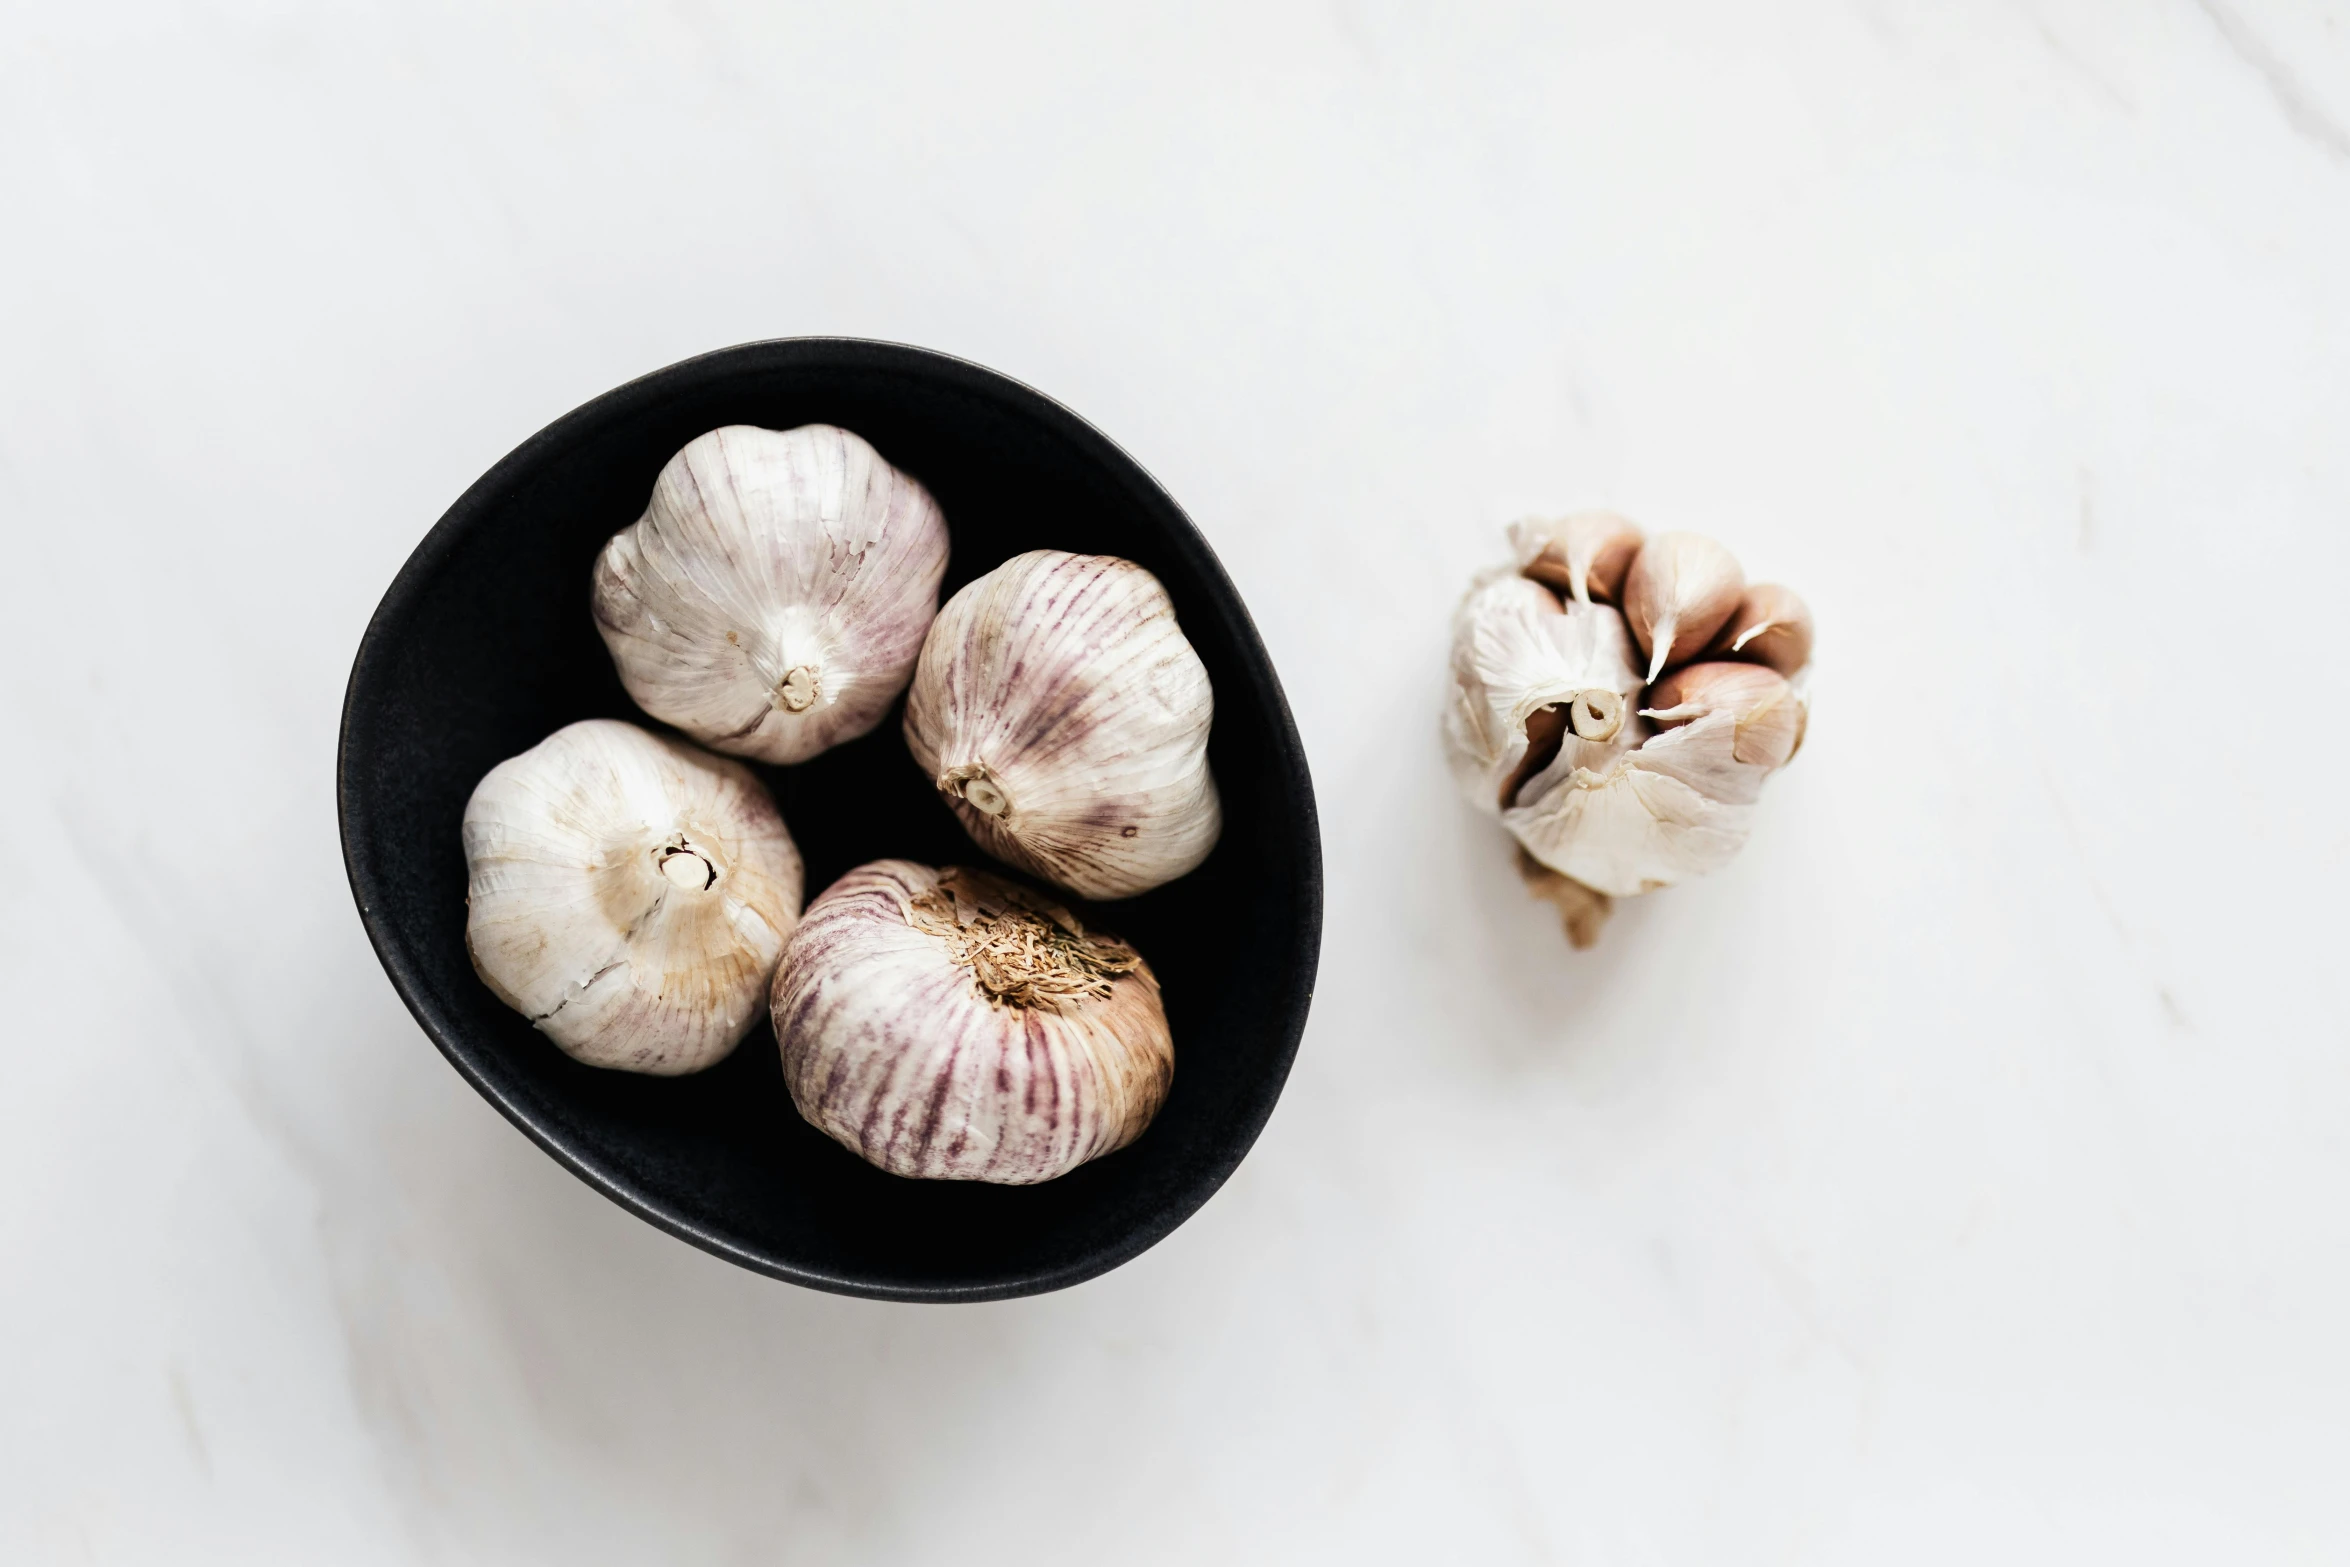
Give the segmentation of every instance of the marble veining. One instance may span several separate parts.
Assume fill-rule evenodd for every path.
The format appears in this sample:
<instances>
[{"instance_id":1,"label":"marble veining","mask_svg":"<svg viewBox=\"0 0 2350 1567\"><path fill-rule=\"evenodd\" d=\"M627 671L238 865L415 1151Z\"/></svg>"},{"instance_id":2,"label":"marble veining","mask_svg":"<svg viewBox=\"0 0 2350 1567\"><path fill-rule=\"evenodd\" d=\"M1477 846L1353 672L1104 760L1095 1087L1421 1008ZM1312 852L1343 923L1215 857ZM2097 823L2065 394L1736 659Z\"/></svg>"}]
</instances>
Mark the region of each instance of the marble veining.
<instances>
[{"instance_id":1,"label":"marble veining","mask_svg":"<svg viewBox=\"0 0 2350 1567\"><path fill-rule=\"evenodd\" d=\"M2340 958L2340 587L2350 568L2350 17L2318 0L1411 8L1385 0L1187 6L442 3L379 8L136 1L14 10L0 25L0 498L12 587L0 626L0 806L19 827L0 894L8 1092L0 1095L0 1561L38 1563L1927 1563L2343 1559L2350 1442L2350 990ZM968 1309L888 1307L791 1290L677 1244L593 1195L511 1131L428 1047L374 964L340 873L330 763L344 673L373 603L433 518L494 460L554 416L634 374L729 341L822 331L900 339L968 356L1062 397L1131 451L1193 512L1245 595L1288 686L1321 794L1331 898L1317 1009L1284 1104L1235 1181L1161 1247L1072 1292ZM1800 584L1820 622L1811 730L1726 871L1620 909L1596 952L1574 955L1446 778L1438 736L1450 610L1514 516L1590 504L1721 538L1758 577Z\"/></svg>"}]
</instances>

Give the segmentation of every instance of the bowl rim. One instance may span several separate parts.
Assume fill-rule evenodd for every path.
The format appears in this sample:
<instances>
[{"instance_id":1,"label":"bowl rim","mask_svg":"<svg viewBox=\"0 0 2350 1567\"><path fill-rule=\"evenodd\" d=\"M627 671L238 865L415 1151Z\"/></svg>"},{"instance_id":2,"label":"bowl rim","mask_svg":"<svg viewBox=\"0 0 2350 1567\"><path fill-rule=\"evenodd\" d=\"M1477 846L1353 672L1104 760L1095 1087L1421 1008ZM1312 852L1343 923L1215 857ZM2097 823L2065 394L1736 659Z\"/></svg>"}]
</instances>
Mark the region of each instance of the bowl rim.
<instances>
[{"instance_id":1,"label":"bowl rim","mask_svg":"<svg viewBox=\"0 0 2350 1567\"><path fill-rule=\"evenodd\" d=\"M369 619L353 659L337 730L336 807L345 872L368 940L399 998L433 1044L469 1085L550 1157L602 1196L672 1236L751 1271L816 1290L864 1298L937 1304L1007 1299L1065 1289L1122 1266L1172 1233L1219 1191L1256 1143L1286 1087L1311 1006L1319 963L1324 887L1318 812L1307 756L1284 690L1246 603L1190 515L1140 462L1074 410L1014 377L958 356L889 340L819 335L746 341L691 356L633 378L580 404L523 440L466 488L408 555ZM916 1285L857 1278L768 1255L699 1224L692 1215L585 1159L477 1067L456 1028L431 1005L431 989L400 933L377 906L373 858L380 844L353 782L353 732L364 689L394 653L391 623L403 618L457 546L546 459L591 425L666 391L677 381L717 371L811 366L913 372L1008 402L1140 484L1141 497L1164 527L1163 545L1221 593L1241 632L1235 651L1253 686L1270 698L1270 749L1275 766L1295 779L1302 818L1293 913L1298 940L1297 969L1259 1095L1216 1163L1114 1241L1056 1267L983 1283Z\"/></svg>"}]
</instances>

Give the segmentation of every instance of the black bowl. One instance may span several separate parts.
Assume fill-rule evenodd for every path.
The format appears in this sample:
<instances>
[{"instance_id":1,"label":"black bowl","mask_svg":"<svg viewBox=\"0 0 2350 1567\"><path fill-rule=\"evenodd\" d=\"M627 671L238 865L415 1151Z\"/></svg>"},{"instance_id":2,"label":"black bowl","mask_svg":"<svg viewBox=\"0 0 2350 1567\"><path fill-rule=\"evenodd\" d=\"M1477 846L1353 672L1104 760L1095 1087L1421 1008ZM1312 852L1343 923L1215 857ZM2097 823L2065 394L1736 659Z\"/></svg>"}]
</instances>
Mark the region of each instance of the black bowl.
<instances>
[{"instance_id":1,"label":"black bowl","mask_svg":"<svg viewBox=\"0 0 2350 1567\"><path fill-rule=\"evenodd\" d=\"M1065 1288L1127 1261L1172 1231L1227 1179L1265 1124L1288 1073L1308 1010L1318 952L1322 884L1315 808L1305 758L1278 680L1242 603L1207 544L1172 499L1108 439L1055 401L979 366L905 346L837 338L745 344L668 367L599 397L531 438L467 490L416 550L385 595L361 644L349 683L338 752L338 804L347 869L367 932L397 991L456 1069L525 1133L596 1189L671 1233L741 1265L811 1287L896 1300L982 1300ZM788 428L816 421L851 428L933 491L950 524L948 591L1032 547L1114 554L1141 562L1164 582L1215 686L1210 756L1226 808L1222 841L1202 868L1162 889L1092 911L1103 926L1135 942L1160 976L1178 1054L1171 1098L1137 1143L1056 1181L1025 1189L900 1179L871 1168L800 1120L785 1091L773 1032L763 1024L719 1067L677 1080L598 1070L573 1062L486 989L467 958L461 811L485 771L571 721L604 715L651 725L621 688L589 613L590 562L610 535L640 515L662 463L698 433L732 423ZM895 715L872 734L793 768L761 768L806 859L810 898L851 867L879 857L987 864L911 761Z\"/></svg>"}]
</instances>

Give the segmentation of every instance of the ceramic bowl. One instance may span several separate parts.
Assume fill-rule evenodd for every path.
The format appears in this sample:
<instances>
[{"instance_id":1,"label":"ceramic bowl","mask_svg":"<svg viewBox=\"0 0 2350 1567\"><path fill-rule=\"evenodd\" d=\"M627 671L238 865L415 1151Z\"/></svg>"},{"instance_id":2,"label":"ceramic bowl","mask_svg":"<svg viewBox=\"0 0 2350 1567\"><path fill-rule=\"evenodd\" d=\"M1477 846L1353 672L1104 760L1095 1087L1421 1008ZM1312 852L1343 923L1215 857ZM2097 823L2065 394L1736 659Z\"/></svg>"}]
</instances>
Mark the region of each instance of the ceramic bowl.
<instances>
[{"instance_id":1,"label":"ceramic bowl","mask_svg":"<svg viewBox=\"0 0 2350 1567\"><path fill-rule=\"evenodd\" d=\"M1064 1288L1127 1261L1172 1231L1228 1178L1267 1121L1291 1066L1314 986L1321 908L1320 844L1307 765L1275 671L1230 580L1184 512L1134 461L1081 418L1037 391L970 363L903 345L801 338L729 348L660 370L599 397L529 439L473 485L427 535L390 586L361 642L348 687L339 747L338 801L346 865L364 924L392 982L427 1034L462 1075L521 1130L591 1186L663 1229L743 1266L813 1288L898 1300L975 1301ZM467 956L460 821L469 793L486 770L578 718L614 716L657 728L625 695L589 614L590 565L607 538L641 514L660 466L693 436L728 423L788 428L817 421L853 429L932 491L949 521L948 593L1019 551L1043 547L1127 556L1159 576L1213 681L1217 707L1209 752L1226 810L1222 841L1202 868L1162 888L1091 911L1145 953L1160 978L1178 1053L1171 1098L1135 1145L1033 1188L905 1180L870 1167L801 1120L784 1089L774 1035L763 1023L718 1067L675 1080L593 1069L570 1060L482 985ZM910 758L895 714L873 733L794 767L761 769L806 860L810 900L851 867L881 857L987 865Z\"/></svg>"}]
</instances>

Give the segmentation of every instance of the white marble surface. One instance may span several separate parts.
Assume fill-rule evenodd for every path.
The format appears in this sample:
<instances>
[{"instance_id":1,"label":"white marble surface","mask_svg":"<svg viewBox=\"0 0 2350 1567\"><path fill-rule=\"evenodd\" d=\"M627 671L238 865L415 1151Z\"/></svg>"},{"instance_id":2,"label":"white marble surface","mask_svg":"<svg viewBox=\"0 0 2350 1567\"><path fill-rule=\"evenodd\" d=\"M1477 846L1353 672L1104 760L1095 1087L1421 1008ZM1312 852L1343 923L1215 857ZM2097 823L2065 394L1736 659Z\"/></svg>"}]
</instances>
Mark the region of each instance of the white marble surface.
<instances>
[{"instance_id":1,"label":"white marble surface","mask_svg":"<svg viewBox=\"0 0 2350 1567\"><path fill-rule=\"evenodd\" d=\"M2296 0L1493 7L310 4L249 2L0 9L0 517L7 531L0 966L10 995L0 1127L0 1558L13 1563L2276 1562L2350 1557L2350 992L2342 968L2344 591L2350 551L2350 11ZM1287 682L1320 784L1331 888L1321 996L1286 1101L1237 1179L1177 1236L1123 1271L1053 1298L961 1310L888 1307L794 1291L695 1253L599 1200L510 1131L428 1047L373 964L341 878L329 785L340 688L365 616L424 528L481 469L549 418L628 376L714 345L812 331L892 337L969 355L1060 395L1125 444L1191 508L1248 596ZM1447 611L1511 515L1597 501L1717 535L1812 598L1824 628L1812 734L1735 868L1622 913L1598 954L1569 957L1492 830L1451 797L1434 740Z\"/></svg>"}]
</instances>

